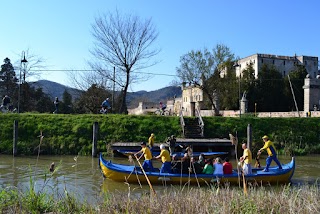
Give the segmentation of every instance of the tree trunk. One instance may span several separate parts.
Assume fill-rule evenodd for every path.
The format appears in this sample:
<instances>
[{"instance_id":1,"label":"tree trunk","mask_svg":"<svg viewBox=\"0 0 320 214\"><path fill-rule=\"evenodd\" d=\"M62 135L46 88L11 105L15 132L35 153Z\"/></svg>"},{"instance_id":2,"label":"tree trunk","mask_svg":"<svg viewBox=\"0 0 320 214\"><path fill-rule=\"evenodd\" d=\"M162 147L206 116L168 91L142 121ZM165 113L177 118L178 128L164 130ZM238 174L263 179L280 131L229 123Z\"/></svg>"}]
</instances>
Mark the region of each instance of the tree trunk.
<instances>
[{"instance_id":1,"label":"tree trunk","mask_svg":"<svg viewBox=\"0 0 320 214\"><path fill-rule=\"evenodd\" d=\"M124 88L122 92L122 100L120 109L120 113L128 114L126 113L128 113L127 110L126 100L127 92L129 84L130 76L130 71L128 68L126 71L127 78L126 79L126 83Z\"/></svg>"},{"instance_id":2,"label":"tree trunk","mask_svg":"<svg viewBox=\"0 0 320 214\"><path fill-rule=\"evenodd\" d=\"M218 116L219 114L219 112L214 103L212 95L211 95L205 87L202 87L203 93L204 91L205 95L206 93L212 106L214 111L214 116Z\"/></svg>"}]
</instances>

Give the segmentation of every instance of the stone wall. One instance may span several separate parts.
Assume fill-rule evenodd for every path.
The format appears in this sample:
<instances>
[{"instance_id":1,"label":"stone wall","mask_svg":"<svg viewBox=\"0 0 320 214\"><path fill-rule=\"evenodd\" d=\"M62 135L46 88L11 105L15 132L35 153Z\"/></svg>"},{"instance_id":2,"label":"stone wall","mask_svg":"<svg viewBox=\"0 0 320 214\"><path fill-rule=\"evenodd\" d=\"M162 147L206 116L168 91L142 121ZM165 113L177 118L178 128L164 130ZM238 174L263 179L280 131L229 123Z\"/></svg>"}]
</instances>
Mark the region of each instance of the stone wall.
<instances>
[{"instance_id":1,"label":"stone wall","mask_svg":"<svg viewBox=\"0 0 320 214\"><path fill-rule=\"evenodd\" d=\"M131 115L136 115L151 114L155 112L159 107L159 103L151 102L139 102L139 104L137 108L132 109L128 109L128 114ZM167 106L166 110L170 111L168 112L173 112L174 110L174 101L172 100L168 100L166 104Z\"/></svg>"},{"instance_id":2,"label":"stone wall","mask_svg":"<svg viewBox=\"0 0 320 214\"><path fill-rule=\"evenodd\" d=\"M299 117L299 115L300 113L300 117L307 117L308 113L308 112L303 111L299 111L299 113L297 112L258 112L256 113L256 117L278 117L276 118L283 117ZM239 110L223 110L219 112L221 116L226 117L239 117ZM214 115L214 111L212 110L201 110L201 116L204 117L211 117ZM310 111L310 116L313 117L320 117L320 111ZM245 116L245 114L242 114L242 116ZM250 114L254 115L254 113L252 113Z\"/></svg>"}]
</instances>

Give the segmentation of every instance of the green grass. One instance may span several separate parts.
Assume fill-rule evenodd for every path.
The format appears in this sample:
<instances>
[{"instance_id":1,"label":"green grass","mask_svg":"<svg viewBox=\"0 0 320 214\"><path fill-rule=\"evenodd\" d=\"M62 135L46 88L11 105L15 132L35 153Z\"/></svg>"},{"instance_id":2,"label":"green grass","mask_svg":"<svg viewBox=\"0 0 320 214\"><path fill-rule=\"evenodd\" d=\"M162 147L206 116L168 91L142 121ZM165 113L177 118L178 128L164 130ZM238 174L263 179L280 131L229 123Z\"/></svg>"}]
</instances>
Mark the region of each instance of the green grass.
<instances>
[{"instance_id":1,"label":"green grass","mask_svg":"<svg viewBox=\"0 0 320 214\"><path fill-rule=\"evenodd\" d=\"M182 137L182 130L180 126L180 121L178 117L167 117L150 115L142 116L114 115L95 115L91 114L83 115L41 114L24 113L22 114L0 114L0 153L12 154L13 126L15 120L19 122L18 139L18 153L28 155L36 155L40 131L45 136L41 148L41 154L45 154L60 155L64 154L71 155L91 155L93 124L97 121L99 125L98 148L98 152L106 152L106 146L105 141L108 145L113 142L134 142L147 141L151 133L155 134L156 143L163 143L168 136L174 135L178 137ZM206 138L228 138L229 133L234 134L238 132L239 142L246 141L247 129L248 123L252 126L253 152L262 146L261 136L266 134L270 136L281 153L286 153L293 151L298 154L320 153L320 137L319 133L320 125L320 118L267 118L245 117L239 118L217 117L204 117L205 129L204 133Z\"/></svg>"}]
</instances>

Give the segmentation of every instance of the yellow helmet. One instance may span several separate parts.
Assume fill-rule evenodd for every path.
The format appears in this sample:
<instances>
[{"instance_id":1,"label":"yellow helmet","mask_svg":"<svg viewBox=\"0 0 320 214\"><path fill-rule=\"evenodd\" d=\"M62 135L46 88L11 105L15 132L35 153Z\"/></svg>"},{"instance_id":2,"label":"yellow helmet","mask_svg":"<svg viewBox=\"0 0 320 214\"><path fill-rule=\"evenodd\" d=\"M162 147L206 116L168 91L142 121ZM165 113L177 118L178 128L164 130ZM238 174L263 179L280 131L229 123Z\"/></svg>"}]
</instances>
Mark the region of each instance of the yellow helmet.
<instances>
[{"instance_id":1,"label":"yellow helmet","mask_svg":"<svg viewBox=\"0 0 320 214\"><path fill-rule=\"evenodd\" d=\"M261 138L264 139L268 139L270 138L266 135L265 135Z\"/></svg>"}]
</instances>

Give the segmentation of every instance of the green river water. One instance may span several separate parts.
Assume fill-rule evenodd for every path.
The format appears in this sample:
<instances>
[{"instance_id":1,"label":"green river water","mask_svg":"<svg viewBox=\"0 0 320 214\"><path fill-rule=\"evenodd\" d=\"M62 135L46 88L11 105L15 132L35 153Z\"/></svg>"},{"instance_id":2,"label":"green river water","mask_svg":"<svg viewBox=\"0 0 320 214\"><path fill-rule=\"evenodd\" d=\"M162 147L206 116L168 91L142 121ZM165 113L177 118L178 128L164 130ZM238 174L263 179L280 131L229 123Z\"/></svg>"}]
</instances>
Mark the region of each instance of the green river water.
<instances>
[{"instance_id":1,"label":"green river water","mask_svg":"<svg viewBox=\"0 0 320 214\"><path fill-rule=\"evenodd\" d=\"M30 190L30 180L35 181L34 185L37 191L45 191L48 193L53 193L59 197L67 192L75 195L81 201L85 200L94 203L102 199L100 196L106 192L114 193L126 191L129 192L129 185L104 179L98 166L98 158L80 156L76 158L73 156L41 156L38 158L34 156L30 157L23 156L19 157L14 157L6 155L0 155L0 189L5 188L17 188L22 192ZM320 155L314 155L308 156L296 157L296 169L292 181L293 185L308 183L314 183L320 176ZM140 194L150 189L146 184L142 188L138 185L130 185L130 191ZM122 158L113 158L112 161L119 163L129 164L128 159ZM292 159L288 156L280 156L279 159L281 163L287 163ZM53 175L49 172L49 166L54 161L57 169ZM155 190L163 190L164 186L154 186ZM262 165L265 165L265 157L260 159ZM233 167L237 163L233 160ZM158 166L161 164L157 162L154 164Z\"/></svg>"}]
</instances>

